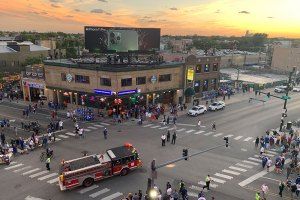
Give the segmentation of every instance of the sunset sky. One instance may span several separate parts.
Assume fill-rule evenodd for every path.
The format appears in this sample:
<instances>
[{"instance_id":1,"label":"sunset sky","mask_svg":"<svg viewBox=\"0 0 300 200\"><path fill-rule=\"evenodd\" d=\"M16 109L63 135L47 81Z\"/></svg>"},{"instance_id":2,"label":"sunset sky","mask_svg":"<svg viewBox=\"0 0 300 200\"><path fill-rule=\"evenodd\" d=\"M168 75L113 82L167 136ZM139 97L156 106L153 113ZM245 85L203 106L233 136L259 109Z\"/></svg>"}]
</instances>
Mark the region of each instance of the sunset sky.
<instances>
[{"instance_id":1,"label":"sunset sky","mask_svg":"<svg viewBox=\"0 0 300 200\"><path fill-rule=\"evenodd\" d=\"M88 25L97 26L147 27L156 27L161 28L162 34L181 35L190 35L194 34L203 35L214 35L239 36L244 35L246 31L266 33L271 37L275 37L279 36L283 37L300 38L300 0L0 0L0 30L14 31L33 30L40 32L57 31L77 33L83 33L84 27Z\"/></svg>"}]
</instances>

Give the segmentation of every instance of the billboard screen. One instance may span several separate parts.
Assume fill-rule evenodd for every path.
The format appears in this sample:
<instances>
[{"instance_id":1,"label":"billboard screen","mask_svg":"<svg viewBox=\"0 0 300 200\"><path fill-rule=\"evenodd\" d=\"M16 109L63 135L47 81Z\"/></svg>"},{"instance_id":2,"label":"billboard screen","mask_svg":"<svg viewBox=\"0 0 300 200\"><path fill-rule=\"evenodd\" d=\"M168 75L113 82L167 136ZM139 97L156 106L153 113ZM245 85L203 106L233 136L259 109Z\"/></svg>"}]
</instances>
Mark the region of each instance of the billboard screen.
<instances>
[{"instance_id":1,"label":"billboard screen","mask_svg":"<svg viewBox=\"0 0 300 200\"><path fill-rule=\"evenodd\" d=\"M119 52L138 51L159 50L160 46L160 28L133 28L111 27L95 27L85 26L85 48L92 52L98 51L99 52L110 52L114 51Z\"/></svg>"}]
</instances>

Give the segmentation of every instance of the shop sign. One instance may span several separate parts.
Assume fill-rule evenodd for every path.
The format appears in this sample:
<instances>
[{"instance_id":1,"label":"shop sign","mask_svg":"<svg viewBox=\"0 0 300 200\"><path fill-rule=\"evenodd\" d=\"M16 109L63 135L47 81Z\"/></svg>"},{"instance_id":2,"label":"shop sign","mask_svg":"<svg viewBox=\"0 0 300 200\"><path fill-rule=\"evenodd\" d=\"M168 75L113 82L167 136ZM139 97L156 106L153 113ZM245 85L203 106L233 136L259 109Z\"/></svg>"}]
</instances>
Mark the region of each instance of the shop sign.
<instances>
[{"instance_id":1,"label":"shop sign","mask_svg":"<svg viewBox=\"0 0 300 200\"><path fill-rule=\"evenodd\" d=\"M33 83L27 82L23 82L23 84L24 86L34 88L43 89L46 87L44 85Z\"/></svg>"},{"instance_id":2,"label":"shop sign","mask_svg":"<svg viewBox=\"0 0 300 200\"><path fill-rule=\"evenodd\" d=\"M128 94L137 93L137 90L123 90L125 91L120 91L116 93L119 95L124 95Z\"/></svg>"},{"instance_id":3,"label":"shop sign","mask_svg":"<svg viewBox=\"0 0 300 200\"><path fill-rule=\"evenodd\" d=\"M193 81L194 79L194 69L193 68L189 68L187 74L187 80Z\"/></svg>"},{"instance_id":4,"label":"shop sign","mask_svg":"<svg viewBox=\"0 0 300 200\"><path fill-rule=\"evenodd\" d=\"M110 95L112 95L112 91L106 90L94 89L94 93L97 94Z\"/></svg>"},{"instance_id":5,"label":"shop sign","mask_svg":"<svg viewBox=\"0 0 300 200\"><path fill-rule=\"evenodd\" d=\"M66 80L69 82L71 82L73 79L72 75L70 74L66 74Z\"/></svg>"},{"instance_id":6,"label":"shop sign","mask_svg":"<svg viewBox=\"0 0 300 200\"><path fill-rule=\"evenodd\" d=\"M151 78L152 79L150 79L153 84L157 82L157 77L153 75Z\"/></svg>"}]
</instances>

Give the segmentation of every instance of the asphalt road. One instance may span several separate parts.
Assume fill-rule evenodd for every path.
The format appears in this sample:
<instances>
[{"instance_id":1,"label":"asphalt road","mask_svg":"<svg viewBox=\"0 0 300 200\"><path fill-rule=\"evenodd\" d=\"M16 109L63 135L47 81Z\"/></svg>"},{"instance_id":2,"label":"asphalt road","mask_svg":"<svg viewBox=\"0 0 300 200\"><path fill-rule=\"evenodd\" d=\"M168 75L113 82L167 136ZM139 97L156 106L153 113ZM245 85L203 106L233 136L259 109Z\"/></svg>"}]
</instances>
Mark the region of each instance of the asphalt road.
<instances>
[{"instance_id":1,"label":"asphalt road","mask_svg":"<svg viewBox=\"0 0 300 200\"><path fill-rule=\"evenodd\" d=\"M72 136L74 127L72 122L65 118L64 113L58 116L64 120L64 130L57 134L58 141L50 146L56 154L51 164L51 172L43 174L46 165L38 160L43 149L38 149L25 155L20 155L14 159L15 163L8 166L0 166L0 172L1 188L0 199L7 200L20 200L37 198L54 200L71 199L102 199L106 200L119 199L130 192L134 193L140 189L145 191L148 178L150 174L149 167L151 160L156 157L156 164L165 162L182 156L182 148L189 148L189 154L225 143L223 137L228 136L231 143L229 148L222 147L191 158L187 161L181 161L158 170L158 177L154 182L164 191L167 180L173 187L178 189L180 179L185 182L191 198L193 199L201 189L206 175L210 174L215 181L211 184L211 191L205 193L207 199L214 197L221 200L254 199L255 193L260 187L262 183L268 183L270 190L269 199L279 199L277 195L278 185L277 180L284 179L285 175L279 175L272 172L259 176L262 170L253 141L258 136L264 135L266 129L279 127L283 101L278 99L272 98L265 103L256 101L248 102L249 97L254 97L253 93L249 94L232 96L230 100L226 100L226 109L214 112L210 112L198 117L191 117L183 115L178 118L177 132L178 138L175 146L168 143L165 147L161 146L160 136L173 126L164 127L160 122L149 123L145 122L141 127L134 122L130 121L118 126L111 125L109 121L86 123L79 123L88 130L85 139L79 139ZM66 160L80 157L83 150L93 153L100 153L109 148L121 145L127 142L132 143L138 150L144 163L144 167L135 171L124 177L115 177L95 183L94 187L89 192L80 187L70 191L61 191L53 180L57 175L59 163L62 158ZM23 104L4 102L0 104L0 115L16 120L16 125L20 124L22 117ZM298 119L300 107L300 94L291 93L292 98L288 103L288 120ZM50 112L46 109L36 111L36 115L31 114L28 120L37 119L45 126L50 122ZM108 140L104 140L102 131L105 126L108 130ZM211 131L210 126L213 121L217 122L217 131ZM240 183L253 176L252 181L242 187ZM7 137L15 137L13 131L5 130ZM269 156L275 157L277 154L276 150L269 150ZM199 128L195 126L200 117L203 127ZM286 192L285 196L290 195Z\"/></svg>"}]
</instances>

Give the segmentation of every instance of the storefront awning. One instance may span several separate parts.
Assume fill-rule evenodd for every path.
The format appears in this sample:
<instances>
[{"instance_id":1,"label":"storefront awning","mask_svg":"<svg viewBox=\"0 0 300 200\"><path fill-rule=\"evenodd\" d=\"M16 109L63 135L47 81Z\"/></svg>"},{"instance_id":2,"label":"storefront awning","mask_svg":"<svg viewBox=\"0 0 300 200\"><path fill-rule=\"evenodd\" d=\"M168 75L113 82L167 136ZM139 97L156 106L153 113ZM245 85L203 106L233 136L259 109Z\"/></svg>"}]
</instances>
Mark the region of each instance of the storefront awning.
<instances>
[{"instance_id":1,"label":"storefront awning","mask_svg":"<svg viewBox=\"0 0 300 200\"><path fill-rule=\"evenodd\" d=\"M185 91L185 96L194 96L195 95L195 91L194 88L189 87L189 89L188 87Z\"/></svg>"}]
</instances>

